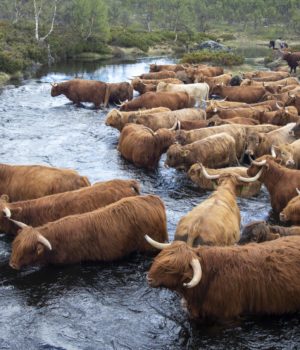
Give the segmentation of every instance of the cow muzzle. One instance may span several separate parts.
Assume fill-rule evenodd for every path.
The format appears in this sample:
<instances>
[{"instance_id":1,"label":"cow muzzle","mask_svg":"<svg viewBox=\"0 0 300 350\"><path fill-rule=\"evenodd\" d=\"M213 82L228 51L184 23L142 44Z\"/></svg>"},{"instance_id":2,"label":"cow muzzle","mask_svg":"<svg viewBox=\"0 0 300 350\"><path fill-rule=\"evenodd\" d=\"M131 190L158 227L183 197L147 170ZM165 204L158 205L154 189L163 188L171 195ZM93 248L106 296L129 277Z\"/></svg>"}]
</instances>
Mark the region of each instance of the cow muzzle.
<instances>
[{"instance_id":1,"label":"cow muzzle","mask_svg":"<svg viewBox=\"0 0 300 350\"><path fill-rule=\"evenodd\" d=\"M9 265L10 267L16 270L20 270L20 265L19 267L16 263L10 262Z\"/></svg>"}]
</instances>

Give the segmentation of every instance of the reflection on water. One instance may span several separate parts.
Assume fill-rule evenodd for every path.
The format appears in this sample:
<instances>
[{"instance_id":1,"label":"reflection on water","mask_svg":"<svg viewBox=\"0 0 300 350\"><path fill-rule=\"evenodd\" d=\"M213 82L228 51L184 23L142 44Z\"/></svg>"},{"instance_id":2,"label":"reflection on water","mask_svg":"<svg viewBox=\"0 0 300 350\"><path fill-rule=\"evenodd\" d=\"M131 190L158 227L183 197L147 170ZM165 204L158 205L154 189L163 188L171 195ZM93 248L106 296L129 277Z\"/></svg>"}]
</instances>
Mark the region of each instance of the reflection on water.
<instances>
[{"instance_id":1,"label":"reflection on water","mask_svg":"<svg viewBox=\"0 0 300 350\"><path fill-rule=\"evenodd\" d=\"M1 349L107 349L269 349L296 348L300 346L299 318L295 316L256 319L250 318L238 322L216 327L198 327L189 321L180 308L178 296L170 291L158 289L149 289L145 277L152 258L135 255L123 261L109 264L87 263L63 267L28 268L21 272L14 271L8 265L12 239L1 234L0 239L0 339ZM117 178L135 178L141 182L143 194L152 193L160 195L166 206L170 238L173 238L177 222L181 217L209 195L197 190L184 173L163 167L164 155L156 171L138 169L120 157L116 149L119 132L104 125L106 111L96 111L90 108L76 108L64 97L50 98L50 82L69 79L75 76L112 82L126 80L131 76L148 71L150 62L164 63L172 60L157 58L124 63L70 63L53 66L50 71L40 71L36 79L29 80L20 86L4 90L0 96L0 133L1 139L0 162L17 164L34 163L73 168L88 176L92 182ZM244 225L254 219L266 219L270 208L268 195L264 189L257 198L238 200Z\"/></svg>"}]
</instances>

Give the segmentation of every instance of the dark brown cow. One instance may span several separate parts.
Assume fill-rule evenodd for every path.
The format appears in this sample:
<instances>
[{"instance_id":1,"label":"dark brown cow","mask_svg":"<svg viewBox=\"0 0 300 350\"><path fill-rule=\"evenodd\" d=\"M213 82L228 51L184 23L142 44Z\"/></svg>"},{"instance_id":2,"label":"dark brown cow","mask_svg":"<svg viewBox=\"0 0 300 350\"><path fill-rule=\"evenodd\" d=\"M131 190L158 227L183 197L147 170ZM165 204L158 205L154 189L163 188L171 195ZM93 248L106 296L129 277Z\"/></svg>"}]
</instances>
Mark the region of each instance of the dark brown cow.
<instances>
[{"instance_id":1,"label":"dark brown cow","mask_svg":"<svg viewBox=\"0 0 300 350\"><path fill-rule=\"evenodd\" d=\"M139 76L137 76L141 79L161 79L172 78L176 78L176 73L173 71L158 71L160 72L146 73L142 74Z\"/></svg>"},{"instance_id":2,"label":"dark brown cow","mask_svg":"<svg viewBox=\"0 0 300 350\"><path fill-rule=\"evenodd\" d=\"M189 67L189 64L170 64L164 65L150 64L150 72L170 71L174 71L175 72L184 70L184 69Z\"/></svg>"},{"instance_id":3,"label":"dark brown cow","mask_svg":"<svg viewBox=\"0 0 300 350\"><path fill-rule=\"evenodd\" d=\"M217 85L212 89L212 93L220 96L223 98L225 98L229 101L235 101L249 103L254 103L259 102L266 93L266 89L264 87L256 86L227 86Z\"/></svg>"},{"instance_id":4,"label":"dark brown cow","mask_svg":"<svg viewBox=\"0 0 300 350\"><path fill-rule=\"evenodd\" d=\"M298 113L296 108L292 106L282 108L276 111L262 112L260 114L258 118L257 119L263 124L271 124L281 126L283 126L289 123L295 122L299 121L299 118Z\"/></svg>"},{"instance_id":5,"label":"dark brown cow","mask_svg":"<svg viewBox=\"0 0 300 350\"><path fill-rule=\"evenodd\" d=\"M280 216L280 221L285 222L290 222L293 224L300 224L300 197L299 195L300 193L298 189L296 189L298 196L295 197L290 200L286 206L281 212L279 218ZM300 227L298 227L298 231L300 235Z\"/></svg>"},{"instance_id":6,"label":"dark brown cow","mask_svg":"<svg viewBox=\"0 0 300 350\"><path fill-rule=\"evenodd\" d=\"M13 242L10 260L10 266L16 270L28 265L63 264L70 264L85 261L111 261L120 259L134 252L140 252L144 253L153 251L152 247L144 240L144 233L149 232L150 236L163 243L168 238L166 224L166 217L164 203L156 196L150 195L124 198L117 202L88 213L69 216L36 228L28 227L21 230Z\"/></svg>"},{"instance_id":7,"label":"dark brown cow","mask_svg":"<svg viewBox=\"0 0 300 350\"><path fill-rule=\"evenodd\" d=\"M68 81L59 83L52 84L51 95L53 97L63 94L64 95L75 104L79 107L81 102L89 102L94 103L96 108L100 108L101 104L104 104L107 91L107 84L103 82L99 81L78 79Z\"/></svg>"},{"instance_id":8,"label":"dark brown cow","mask_svg":"<svg viewBox=\"0 0 300 350\"><path fill-rule=\"evenodd\" d=\"M120 108L120 111L131 111L140 109L144 108L148 109L156 107L166 107L172 110L174 110L192 107L195 105L195 100L191 97L185 92L180 92L176 93L170 92L148 92L126 103L123 103Z\"/></svg>"},{"instance_id":9,"label":"dark brown cow","mask_svg":"<svg viewBox=\"0 0 300 350\"><path fill-rule=\"evenodd\" d=\"M235 318L241 315L250 314L282 314L300 311L300 236L291 236L260 244L250 244L246 246L222 247L202 247L194 248L190 247L184 242L174 242L168 247L162 250L160 254L154 260L147 277L150 287L164 287L178 292L184 299L191 318L203 321L218 321Z\"/></svg>"},{"instance_id":10,"label":"dark brown cow","mask_svg":"<svg viewBox=\"0 0 300 350\"><path fill-rule=\"evenodd\" d=\"M297 195L296 188L300 188L300 171L298 170L289 169L276 163L276 162L272 156L263 156L253 162L247 172L248 176L254 176L263 168L262 176L261 174L259 181L263 183L267 188L270 194L271 200L271 204L272 208L276 214L279 214L288 203L291 199Z\"/></svg>"},{"instance_id":11,"label":"dark brown cow","mask_svg":"<svg viewBox=\"0 0 300 350\"><path fill-rule=\"evenodd\" d=\"M123 82L119 83L107 83L107 90L104 103L105 108L108 104L108 102L113 103L119 103L128 100L132 100L133 96L133 88L130 83L126 82Z\"/></svg>"},{"instance_id":12,"label":"dark brown cow","mask_svg":"<svg viewBox=\"0 0 300 350\"><path fill-rule=\"evenodd\" d=\"M251 243L260 243L277 239L281 237L297 235L300 235L300 227L296 226L290 227L286 227L271 225L268 224L264 221L255 221L245 226L242 233L240 241L237 243L241 245Z\"/></svg>"},{"instance_id":13,"label":"dark brown cow","mask_svg":"<svg viewBox=\"0 0 300 350\"><path fill-rule=\"evenodd\" d=\"M100 182L88 187L77 190L52 195L30 200L8 203L8 196L4 195L0 197L0 232L15 234L22 225L18 223L21 222L34 227L48 223L69 215L79 214L95 210L117 201L125 197L134 196L139 194L139 184L134 180L113 180L105 182Z\"/></svg>"},{"instance_id":14,"label":"dark brown cow","mask_svg":"<svg viewBox=\"0 0 300 350\"><path fill-rule=\"evenodd\" d=\"M124 127L121 133L118 145L118 150L124 158L132 162L137 166L152 169L156 167L162 154L168 150L169 146L175 142L175 132L167 129L160 129L155 132L145 126L136 124L129 124Z\"/></svg>"},{"instance_id":15,"label":"dark brown cow","mask_svg":"<svg viewBox=\"0 0 300 350\"><path fill-rule=\"evenodd\" d=\"M84 176L80 176L76 171L68 169L62 169L51 167L36 165L14 165L0 164L0 194L7 194L11 201L18 201L38 198L44 196L78 189L83 187L90 186L89 180Z\"/></svg>"},{"instance_id":16,"label":"dark brown cow","mask_svg":"<svg viewBox=\"0 0 300 350\"><path fill-rule=\"evenodd\" d=\"M135 78L137 79L133 79L131 83L133 87L133 89L137 91L141 94L152 91L156 91L156 88L159 82L163 82L175 84L183 84L183 82L181 80L173 78L160 79L152 80L143 79Z\"/></svg>"},{"instance_id":17,"label":"dark brown cow","mask_svg":"<svg viewBox=\"0 0 300 350\"><path fill-rule=\"evenodd\" d=\"M236 148L236 144L233 137L226 133L220 133L192 143L184 146L177 144L171 146L167 152L167 158L165 164L167 166L174 167L177 169L181 169L188 170L190 166L198 162L203 163L206 167L217 168L237 163Z\"/></svg>"},{"instance_id":18,"label":"dark brown cow","mask_svg":"<svg viewBox=\"0 0 300 350\"><path fill-rule=\"evenodd\" d=\"M290 72L291 74L294 70L294 73L296 73L296 69L299 64L300 58L300 52L283 52L282 57L282 59L286 61L288 64L290 68Z\"/></svg>"}]
</instances>

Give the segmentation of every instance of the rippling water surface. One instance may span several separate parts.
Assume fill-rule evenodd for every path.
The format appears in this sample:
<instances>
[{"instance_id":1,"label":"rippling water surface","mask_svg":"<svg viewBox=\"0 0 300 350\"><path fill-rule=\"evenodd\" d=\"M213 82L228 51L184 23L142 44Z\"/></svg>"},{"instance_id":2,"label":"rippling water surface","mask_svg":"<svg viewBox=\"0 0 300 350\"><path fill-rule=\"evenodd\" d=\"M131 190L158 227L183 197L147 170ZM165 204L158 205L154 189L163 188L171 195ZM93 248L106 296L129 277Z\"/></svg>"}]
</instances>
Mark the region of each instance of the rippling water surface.
<instances>
[{"instance_id":1,"label":"rippling water surface","mask_svg":"<svg viewBox=\"0 0 300 350\"><path fill-rule=\"evenodd\" d=\"M187 317L181 310L178 296L170 291L161 289L149 289L145 277L152 260L141 256L133 256L121 262L111 263L87 263L63 267L28 268L18 273L7 266L11 249L11 239L0 233L0 349L300 349L299 316L260 318L247 318L235 323L212 327L198 327L189 321ZM164 156L156 172L141 170L121 158L116 149L119 132L106 126L104 122L107 111L95 111L89 105L78 109L62 96L50 98L50 82L80 77L115 82L126 80L131 76L148 71L150 62L164 63L172 61L165 59L146 59L135 62L110 64L96 64L70 63L53 67L47 72L41 71L36 78L24 82L19 86L9 86L0 93L0 134L1 140L0 163L27 164L31 163L72 168L89 177L92 182L117 178L135 178L141 182L143 194L153 193L160 196L166 204L169 234L172 240L178 219L210 194L199 192L183 173L162 167ZM268 195L264 189L257 198L239 200L243 225L254 219L266 219L270 208Z\"/></svg>"}]
</instances>

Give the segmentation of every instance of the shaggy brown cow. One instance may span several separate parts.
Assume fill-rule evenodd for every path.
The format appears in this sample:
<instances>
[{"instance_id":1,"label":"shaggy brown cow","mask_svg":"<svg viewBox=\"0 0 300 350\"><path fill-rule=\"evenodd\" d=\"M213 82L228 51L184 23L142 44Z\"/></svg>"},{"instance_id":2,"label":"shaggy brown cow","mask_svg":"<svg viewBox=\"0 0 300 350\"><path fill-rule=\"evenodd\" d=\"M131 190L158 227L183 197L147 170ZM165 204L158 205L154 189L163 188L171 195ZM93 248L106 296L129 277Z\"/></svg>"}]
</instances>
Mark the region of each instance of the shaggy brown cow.
<instances>
[{"instance_id":1,"label":"shaggy brown cow","mask_svg":"<svg viewBox=\"0 0 300 350\"><path fill-rule=\"evenodd\" d=\"M282 108L276 111L261 112L258 118L257 118L263 125L263 123L272 124L280 126L283 126L287 124L292 122L296 122L300 120L297 110L294 106L290 106L288 107Z\"/></svg>"},{"instance_id":2,"label":"shaggy brown cow","mask_svg":"<svg viewBox=\"0 0 300 350\"><path fill-rule=\"evenodd\" d=\"M129 117L128 120L130 122L143 125L155 131L161 128L171 128L175 129L178 123L178 122L189 121L203 121L204 118L205 120L206 114L204 110L193 108L186 108L179 110L159 113L151 114L152 113L139 115L137 114Z\"/></svg>"},{"instance_id":3,"label":"shaggy brown cow","mask_svg":"<svg viewBox=\"0 0 300 350\"><path fill-rule=\"evenodd\" d=\"M68 81L59 83L52 84L51 95L53 97L63 94L64 95L75 104L79 107L81 102L89 102L94 103L96 108L100 108L101 104L104 104L107 91L107 84L103 82L99 81L78 79Z\"/></svg>"},{"instance_id":4,"label":"shaggy brown cow","mask_svg":"<svg viewBox=\"0 0 300 350\"><path fill-rule=\"evenodd\" d=\"M281 237L287 236L300 235L300 227L296 226L290 227L286 227L271 225L268 224L264 221L255 221L245 226L242 233L240 241L237 243L241 245L251 243L260 243L277 239Z\"/></svg>"},{"instance_id":5,"label":"shaggy brown cow","mask_svg":"<svg viewBox=\"0 0 300 350\"><path fill-rule=\"evenodd\" d=\"M175 72L183 70L189 67L191 65L187 64L172 64L164 65L150 64L150 72L170 71L174 71Z\"/></svg>"},{"instance_id":6,"label":"shaggy brown cow","mask_svg":"<svg viewBox=\"0 0 300 350\"><path fill-rule=\"evenodd\" d=\"M109 126L113 127L121 131L126 124L130 122L127 120L135 115L149 114L153 114L161 112L166 112L171 110L168 108L163 107L159 107L157 108L148 109L135 111L125 112L120 112L119 110L115 109L111 110L107 115L105 123L108 127Z\"/></svg>"},{"instance_id":7,"label":"shaggy brown cow","mask_svg":"<svg viewBox=\"0 0 300 350\"><path fill-rule=\"evenodd\" d=\"M285 222L290 222L293 224L300 224L300 193L298 189L296 189L298 196L295 197L290 200L286 206L281 212L279 216L280 217L280 221ZM300 227L298 227L298 234L300 234Z\"/></svg>"},{"instance_id":8,"label":"shaggy brown cow","mask_svg":"<svg viewBox=\"0 0 300 350\"><path fill-rule=\"evenodd\" d=\"M275 81L283 79L288 77L291 75L287 72L281 71L273 72L275 71L256 71L252 72L248 72L243 74L243 79L265 79L265 81L269 80L270 81Z\"/></svg>"},{"instance_id":9,"label":"shaggy brown cow","mask_svg":"<svg viewBox=\"0 0 300 350\"><path fill-rule=\"evenodd\" d=\"M122 129L118 145L118 150L124 158L132 162L137 166L152 169L156 168L160 158L163 153L166 152L170 145L175 142L175 132L167 129L160 129L155 132L148 128L142 125L133 124L129 124Z\"/></svg>"},{"instance_id":10,"label":"shaggy brown cow","mask_svg":"<svg viewBox=\"0 0 300 350\"><path fill-rule=\"evenodd\" d=\"M176 139L180 145L187 145L197 141L203 140L203 139L212 135L220 134L224 132L233 137L235 141L236 153L239 160L244 154L245 145L246 139L246 130L244 126L240 125L222 125L220 126L212 127L205 129L197 129L188 131L182 130L176 132Z\"/></svg>"},{"instance_id":11,"label":"shaggy brown cow","mask_svg":"<svg viewBox=\"0 0 300 350\"><path fill-rule=\"evenodd\" d=\"M248 168L247 174L250 176L255 176L260 169L263 169L263 171L259 181L263 183L267 188L270 194L271 200L271 204L272 208L276 214L279 214L282 210L288 203L291 199L297 195L296 188L300 188L300 170L295 170L289 169L276 163L276 162L272 156L263 156L256 160L257 161L252 161L250 168Z\"/></svg>"},{"instance_id":12,"label":"shaggy brown cow","mask_svg":"<svg viewBox=\"0 0 300 350\"><path fill-rule=\"evenodd\" d=\"M266 89L264 87L256 86L225 86L218 84L212 89L212 93L220 96L223 98L227 98L228 101L235 101L249 103L254 103L259 102L266 93Z\"/></svg>"},{"instance_id":13,"label":"shaggy brown cow","mask_svg":"<svg viewBox=\"0 0 300 350\"><path fill-rule=\"evenodd\" d=\"M292 77L288 77L283 79L275 81L260 81L256 80L246 79L242 81L241 86L246 85L251 85L269 87L281 87L293 84L299 85L297 78Z\"/></svg>"},{"instance_id":14,"label":"shaggy brown cow","mask_svg":"<svg viewBox=\"0 0 300 350\"><path fill-rule=\"evenodd\" d=\"M256 120L251 118L236 117L228 119L222 119L217 115L216 115L207 120L207 121L209 124L209 126L218 126L228 124L232 124L251 125L258 125L259 123L260 122Z\"/></svg>"},{"instance_id":15,"label":"shaggy brown cow","mask_svg":"<svg viewBox=\"0 0 300 350\"><path fill-rule=\"evenodd\" d=\"M299 115L300 115L300 93L296 93L295 95L294 102L294 106L295 106L297 110Z\"/></svg>"},{"instance_id":16,"label":"shaggy brown cow","mask_svg":"<svg viewBox=\"0 0 300 350\"><path fill-rule=\"evenodd\" d=\"M251 131L248 133L246 142L247 146L245 153L251 156L259 157L267 154L271 154L272 145L278 145L286 143L291 143L295 141L295 137L289 134L290 132L295 125L295 123L290 123L285 126L273 131L267 133L263 133L255 131Z\"/></svg>"},{"instance_id":17,"label":"shaggy brown cow","mask_svg":"<svg viewBox=\"0 0 300 350\"><path fill-rule=\"evenodd\" d=\"M177 169L181 169L188 170L190 166L198 162L200 162L209 167L216 168L237 163L236 148L235 141L233 137L226 133L220 133L192 143L184 146L177 144L171 146L167 152L167 158L165 164L167 166L174 167Z\"/></svg>"},{"instance_id":18,"label":"shaggy brown cow","mask_svg":"<svg viewBox=\"0 0 300 350\"><path fill-rule=\"evenodd\" d=\"M274 152L273 156L277 157L280 160L281 164L285 165L286 167L291 168L300 169L300 141L299 139L289 144L282 144L277 146L273 146L273 152Z\"/></svg>"},{"instance_id":19,"label":"shaggy brown cow","mask_svg":"<svg viewBox=\"0 0 300 350\"><path fill-rule=\"evenodd\" d=\"M34 227L42 225L69 215L79 214L95 210L117 201L125 197L134 196L139 194L139 184L134 180L113 180L109 181L96 183L92 186L73 191L66 192L30 200L8 203L8 196L4 195L0 196L0 232L15 234L22 225L18 223L21 222Z\"/></svg>"},{"instance_id":20,"label":"shaggy brown cow","mask_svg":"<svg viewBox=\"0 0 300 350\"><path fill-rule=\"evenodd\" d=\"M147 276L148 282L152 287L164 287L178 292L184 299L191 318L203 321L217 321L235 318L241 315L250 314L276 314L293 313L300 310L300 237L295 236L282 238L260 244L250 244L246 246L220 247L202 247L194 248L190 247L184 242L174 242L156 257Z\"/></svg>"},{"instance_id":21,"label":"shaggy brown cow","mask_svg":"<svg viewBox=\"0 0 300 350\"><path fill-rule=\"evenodd\" d=\"M141 94L143 94L150 91L156 91L156 88L160 81L161 82L176 84L183 84L183 82L181 80L173 78L162 79L150 80L135 78L137 79L133 79L131 83L133 87L133 89L137 91Z\"/></svg>"},{"instance_id":22,"label":"shaggy brown cow","mask_svg":"<svg viewBox=\"0 0 300 350\"><path fill-rule=\"evenodd\" d=\"M85 261L111 261L123 258L133 252L148 252L154 250L144 239L144 233L149 232L151 237L163 242L168 239L166 224L166 217L164 203L156 196L149 195L124 198L117 202L91 212L78 215L72 215L36 228L29 227L22 229L13 242L10 260L10 266L16 270L28 265L61 264L70 264Z\"/></svg>"},{"instance_id":23,"label":"shaggy brown cow","mask_svg":"<svg viewBox=\"0 0 300 350\"><path fill-rule=\"evenodd\" d=\"M206 82L209 86L211 90L216 84L220 84L229 85L230 82L232 78L232 74L223 74L218 76L212 77L208 77L203 75L202 78L199 74L198 78L199 80L194 82Z\"/></svg>"},{"instance_id":24,"label":"shaggy brown cow","mask_svg":"<svg viewBox=\"0 0 300 350\"><path fill-rule=\"evenodd\" d=\"M272 94L268 92L264 95L262 99L265 101L269 100L273 100L275 99L279 104L279 102L283 104L283 106L288 106L293 104L295 100L295 94L293 94L289 91L287 92L286 92L278 94Z\"/></svg>"},{"instance_id":25,"label":"shaggy brown cow","mask_svg":"<svg viewBox=\"0 0 300 350\"><path fill-rule=\"evenodd\" d=\"M123 82L119 83L107 83L107 90L104 103L105 108L108 104L108 102L113 103L119 103L128 100L132 100L133 96L133 88L130 83L126 82Z\"/></svg>"},{"instance_id":26,"label":"shaggy brown cow","mask_svg":"<svg viewBox=\"0 0 300 350\"><path fill-rule=\"evenodd\" d=\"M146 73L142 74L137 78L144 79L161 79L172 78L176 78L176 73L173 71L165 71L165 70L163 71L156 72L150 73Z\"/></svg>"},{"instance_id":27,"label":"shaggy brown cow","mask_svg":"<svg viewBox=\"0 0 300 350\"><path fill-rule=\"evenodd\" d=\"M257 109L250 107L252 108L235 108L221 109L217 109L216 115L220 118L223 119L231 119L237 117L248 118L259 119L260 116L262 112ZM269 107L264 107L262 108L267 108L269 111Z\"/></svg>"},{"instance_id":28,"label":"shaggy brown cow","mask_svg":"<svg viewBox=\"0 0 300 350\"><path fill-rule=\"evenodd\" d=\"M186 92L180 92L176 93L172 92L148 92L140 96L127 103L123 103L120 108L120 111L131 111L140 109L144 108L148 109L156 107L166 107L172 110L175 110L185 108L193 107L195 104L195 100L189 96Z\"/></svg>"},{"instance_id":29,"label":"shaggy brown cow","mask_svg":"<svg viewBox=\"0 0 300 350\"><path fill-rule=\"evenodd\" d=\"M296 69L298 65L299 67L300 56L300 52L283 52L282 50L282 54L281 58L287 62L290 68L290 72L291 74L294 70L294 73L296 73Z\"/></svg>"},{"instance_id":30,"label":"shaggy brown cow","mask_svg":"<svg viewBox=\"0 0 300 350\"><path fill-rule=\"evenodd\" d=\"M197 163L192 165L188 172L188 175L191 180L199 186L199 188L206 190L214 190L216 186L215 179L207 179L203 173L201 164ZM237 184L236 191L237 195L241 197L248 198L256 195L260 192L261 184L258 180L254 182L239 184ZM212 175L220 175L228 173L238 175L246 178L248 177L247 172L247 167L226 167L228 168L214 169L207 169L208 173Z\"/></svg>"},{"instance_id":31,"label":"shaggy brown cow","mask_svg":"<svg viewBox=\"0 0 300 350\"><path fill-rule=\"evenodd\" d=\"M212 77L219 76L224 74L224 69L221 67L214 67L208 66L206 67L188 68L185 70L189 78L194 82L202 80L204 76L208 77Z\"/></svg>"},{"instance_id":32,"label":"shaggy brown cow","mask_svg":"<svg viewBox=\"0 0 300 350\"><path fill-rule=\"evenodd\" d=\"M178 121L177 125L177 129L180 130L190 130L204 128L208 127L214 124L209 120L189 120L187 121Z\"/></svg>"},{"instance_id":33,"label":"shaggy brown cow","mask_svg":"<svg viewBox=\"0 0 300 350\"><path fill-rule=\"evenodd\" d=\"M7 194L11 201L18 201L39 198L47 195L69 191L78 189L83 187L90 186L90 183L86 176L80 176L76 171L68 169L62 169L51 167L36 165L14 165L0 164L0 194Z\"/></svg>"}]
</instances>

